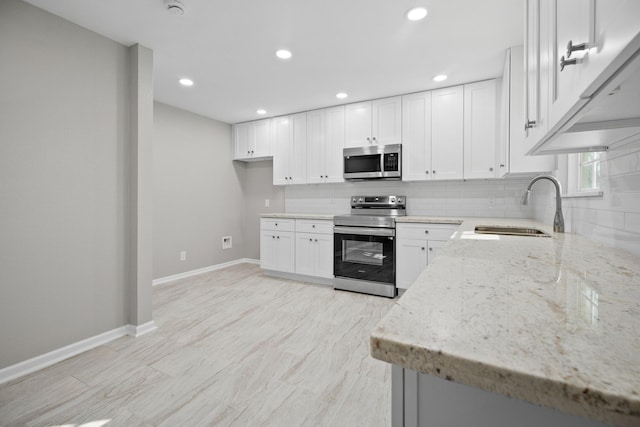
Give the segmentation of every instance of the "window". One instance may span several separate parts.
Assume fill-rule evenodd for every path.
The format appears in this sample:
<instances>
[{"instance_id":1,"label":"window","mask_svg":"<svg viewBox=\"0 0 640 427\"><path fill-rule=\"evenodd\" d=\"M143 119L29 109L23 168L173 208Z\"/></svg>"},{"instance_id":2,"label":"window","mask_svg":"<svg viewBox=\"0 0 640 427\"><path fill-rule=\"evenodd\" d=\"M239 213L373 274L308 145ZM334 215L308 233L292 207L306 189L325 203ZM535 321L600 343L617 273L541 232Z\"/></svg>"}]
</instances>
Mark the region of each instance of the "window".
<instances>
[{"instance_id":1,"label":"window","mask_svg":"<svg viewBox=\"0 0 640 427\"><path fill-rule=\"evenodd\" d=\"M578 156L578 167L577 192L599 190L600 186L600 152L589 152L587 153L580 153Z\"/></svg>"},{"instance_id":2,"label":"window","mask_svg":"<svg viewBox=\"0 0 640 427\"><path fill-rule=\"evenodd\" d=\"M568 154L567 173L567 192L564 197L602 197L603 193L600 189L601 184L600 179L601 163L604 159L604 155L600 152L584 152L586 153Z\"/></svg>"}]
</instances>

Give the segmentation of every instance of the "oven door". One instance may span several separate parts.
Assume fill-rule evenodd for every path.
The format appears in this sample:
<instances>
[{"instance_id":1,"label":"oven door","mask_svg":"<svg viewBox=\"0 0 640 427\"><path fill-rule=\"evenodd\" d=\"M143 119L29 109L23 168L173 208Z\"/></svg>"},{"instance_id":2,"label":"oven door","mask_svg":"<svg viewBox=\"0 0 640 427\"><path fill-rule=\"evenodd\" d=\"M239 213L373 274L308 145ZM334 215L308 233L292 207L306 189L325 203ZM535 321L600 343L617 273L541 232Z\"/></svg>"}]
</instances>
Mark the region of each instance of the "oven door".
<instances>
[{"instance_id":1,"label":"oven door","mask_svg":"<svg viewBox=\"0 0 640 427\"><path fill-rule=\"evenodd\" d=\"M388 285L395 287L395 262L394 258L395 248L395 230L387 228L347 227L335 226L334 231L334 275L338 278L346 278Z\"/></svg>"}]
</instances>

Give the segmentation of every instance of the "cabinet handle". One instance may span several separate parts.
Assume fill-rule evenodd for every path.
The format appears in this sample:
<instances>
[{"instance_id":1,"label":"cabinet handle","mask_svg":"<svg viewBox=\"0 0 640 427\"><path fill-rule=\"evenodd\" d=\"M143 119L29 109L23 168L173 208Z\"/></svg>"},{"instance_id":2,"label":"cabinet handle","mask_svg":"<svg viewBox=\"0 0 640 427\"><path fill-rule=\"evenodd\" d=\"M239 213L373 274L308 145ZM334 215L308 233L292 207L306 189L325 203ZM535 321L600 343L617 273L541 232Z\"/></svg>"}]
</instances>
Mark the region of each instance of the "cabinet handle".
<instances>
[{"instance_id":1,"label":"cabinet handle","mask_svg":"<svg viewBox=\"0 0 640 427\"><path fill-rule=\"evenodd\" d=\"M565 59L565 56L562 56L560 62L560 69L561 73L564 69L566 67L564 66L575 65L578 63L578 59L577 58L569 59Z\"/></svg>"},{"instance_id":2,"label":"cabinet handle","mask_svg":"<svg viewBox=\"0 0 640 427\"><path fill-rule=\"evenodd\" d=\"M504 164L500 164L500 168L504 168L506 166Z\"/></svg>"},{"instance_id":3,"label":"cabinet handle","mask_svg":"<svg viewBox=\"0 0 640 427\"><path fill-rule=\"evenodd\" d=\"M311 242L312 240L310 237L309 241Z\"/></svg>"},{"instance_id":4,"label":"cabinet handle","mask_svg":"<svg viewBox=\"0 0 640 427\"><path fill-rule=\"evenodd\" d=\"M292 177L289 177L289 180L292 180Z\"/></svg>"},{"instance_id":5,"label":"cabinet handle","mask_svg":"<svg viewBox=\"0 0 640 427\"><path fill-rule=\"evenodd\" d=\"M313 241L317 242L319 240L316 239Z\"/></svg>"},{"instance_id":6,"label":"cabinet handle","mask_svg":"<svg viewBox=\"0 0 640 427\"><path fill-rule=\"evenodd\" d=\"M275 223L275 226L278 226L278 223Z\"/></svg>"},{"instance_id":7,"label":"cabinet handle","mask_svg":"<svg viewBox=\"0 0 640 427\"><path fill-rule=\"evenodd\" d=\"M491 167L490 166L489 171L493 171L494 169L495 168Z\"/></svg>"},{"instance_id":8,"label":"cabinet handle","mask_svg":"<svg viewBox=\"0 0 640 427\"><path fill-rule=\"evenodd\" d=\"M312 225L312 228L315 228L315 225Z\"/></svg>"},{"instance_id":9,"label":"cabinet handle","mask_svg":"<svg viewBox=\"0 0 640 427\"><path fill-rule=\"evenodd\" d=\"M373 143L376 143L377 145L376 137L373 137Z\"/></svg>"},{"instance_id":10,"label":"cabinet handle","mask_svg":"<svg viewBox=\"0 0 640 427\"><path fill-rule=\"evenodd\" d=\"M279 239L279 236L275 237L278 239Z\"/></svg>"},{"instance_id":11,"label":"cabinet handle","mask_svg":"<svg viewBox=\"0 0 640 427\"><path fill-rule=\"evenodd\" d=\"M567 58L570 58L573 52L585 50L589 48L590 47L588 43L582 43L574 45L571 39L568 43L567 46Z\"/></svg>"},{"instance_id":12,"label":"cabinet handle","mask_svg":"<svg viewBox=\"0 0 640 427\"><path fill-rule=\"evenodd\" d=\"M369 143L370 145L371 141L370 137L368 137L366 138L368 143Z\"/></svg>"},{"instance_id":13,"label":"cabinet handle","mask_svg":"<svg viewBox=\"0 0 640 427\"><path fill-rule=\"evenodd\" d=\"M425 248L426 247L421 247L421 251L422 249L424 252Z\"/></svg>"},{"instance_id":14,"label":"cabinet handle","mask_svg":"<svg viewBox=\"0 0 640 427\"><path fill-rule=\"evenodd\" d=\"M429 251L433 251L433 248L431 247L430 246Z\"/></svg>"},{"instance_id":15,"label":"cabinet handle","mask_svg":"<svg viewBox=\"0 0 640 427\"><path fill-rule=\"evenodd\" d=\"M427 169L426 174L429 174L429 171Z\"/></svg>"},{"instance_id":16,"label":"cabinet handle","mask_svg":"<svg viewBox=\"0 0 640 427\"><path fill-rule=\"evenodd\" d=\"M536 126L536 121L534 120L529 120L525 123L524 128L525 132L528 129L532 128Z\"/></svg>"},{"instance_id":17,"label":"cabinet handle","mask_svg":"<svg viewBox=\"0 0 640 427\"><path fill-rule=\"evenodd\" d=\"M253 155L254 154L254 150L251 150L251 154Z\"/></svg>"},{"instance_id":18,"label":"cabinet handle","mask_svg":"<svg viewBox=\"0 0 640 427\"><path fill-rule=\"evenodd\" d=\"M434 174L436 174L436 171L434 170L431 172Z\"/></svg>"},{"instance_id":19,"label":"cabinet handle","mask_svg":"<svg viewBox=\"0 0 640 427\"><path fill-rule=\"evenodd\" d=\"M429 230L425 230L425 234L429 234Z\"/></svg>"},{"instance_id":20,"label":"cabinet handle","mask_svg":"<svg viewBox=\"0 0 640 427\"><path fill-rule=\"evenodd\" d=\"M250 151L248 149L247 154L250 154Z\"/></svg>"},{"instance_id":21,"label":"cabinet handle","mask_svg":"<svg viewBox=\"0 0 640 427\"><path fill-rule=\"evenodd\" d=\"M273 239L275 239L275 236L272 236Z\"/></svg>"}]
</instances>

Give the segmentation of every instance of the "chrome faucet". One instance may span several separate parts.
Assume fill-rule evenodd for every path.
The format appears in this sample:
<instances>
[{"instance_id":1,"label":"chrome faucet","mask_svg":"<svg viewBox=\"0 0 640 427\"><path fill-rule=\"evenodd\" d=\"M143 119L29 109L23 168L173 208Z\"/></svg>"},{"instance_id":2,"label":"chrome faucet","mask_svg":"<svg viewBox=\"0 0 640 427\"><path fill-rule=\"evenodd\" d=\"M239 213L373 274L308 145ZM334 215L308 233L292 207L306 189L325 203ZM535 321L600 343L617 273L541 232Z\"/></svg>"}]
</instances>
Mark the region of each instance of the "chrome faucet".
<instances>
[{"instance_id":1,"label":"chrome faucet","mask_svg":"<svg viewBox=\"0 0 640 427\"><path fill-rule=\"evenodd\" d=\"M550 181L554 184L556 191L556 209L555 213L553 226L554 232L563 233L564 231L564 221L562 212L561 199L561 187L559 181L554 177L550 175L540 175L532 179L527 188L523 196L522 201L522 205L527 205L533 184L538 181L542 179L546 179Z\"/></svg>"}]
</instances>

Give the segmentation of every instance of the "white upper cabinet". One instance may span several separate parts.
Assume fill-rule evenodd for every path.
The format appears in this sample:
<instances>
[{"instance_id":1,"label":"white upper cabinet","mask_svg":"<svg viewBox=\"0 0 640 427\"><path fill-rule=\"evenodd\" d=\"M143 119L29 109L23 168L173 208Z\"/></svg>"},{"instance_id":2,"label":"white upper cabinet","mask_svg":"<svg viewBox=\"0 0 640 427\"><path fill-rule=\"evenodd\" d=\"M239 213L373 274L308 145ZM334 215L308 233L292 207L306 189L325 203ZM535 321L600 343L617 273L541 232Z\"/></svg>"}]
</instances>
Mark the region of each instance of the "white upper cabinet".
<instances>
[{"instance_id":1,"label":"white upper cabinet","mask_svg":"<svg viewBox=\"0 0 640 427\"><path fill-rule=\"evenodd\" d=\"M496 152L497 140L496 136L497 118L496 111L497 107L496 100L496 80L488 80L464 85L464 179L485 178L492 178L496 176Z\"/></svg>"},{"instance_id":2,"label":"white upper cabinet","mask_svg":"<svg viewBox=\"0 0 640 427\"><path fill-rule=\"evenodd\" d=\"M422 92L403 96L402 98L403 106L402 126L403 140L403 175L402 179L406 181L413 181L430 180L432 176L431 171L431 109L432 97L431 92Z\"/></svg>"},{"instance_id":3,"label":"white upper cabinet","mask_svg":"<svg viewBox=\"0 0 640 427\"><path fill-rule=\"evenodd\" d=\"M344 146L345 130L345 106L307 112L307 154L308 164L307 169L308 183L318 183L339 182L343 181L342 151Z\"/></svg>"},{"instance_id":4,"label":"white upper cabinet","mask_svg":"<svg viewBox=\"0 0 640 427\"><path fill-rule=\"evenodd\" d=\"M525 102L523 97L526 93L524 89L524 80L526 75L522 72L525 61L523 46L507 49L501 87L499 132L498 165L498 176L529 175L534 173L549 172L555 169L555 156L549 155L526 156L526 144L525 139L526 131L523 126L525 114Z\"/></svg>"},{"instance_id":5,"label":"white upper cabinet","mask_svg":"<svg viewBox=\"0 0 640 427\"><path fill-rule=\"evenodd\" d=\"M261 160L272 156L270 128L271 119L262 120L238 124L233 126L234 149L233 151L235 160L244 160L248 161Z\"/></svg>"},{"instance_id":6,"label":"white upper cabinet","mask_svg":"<svg viewBox=\"0 0 640 427\"><path fill-rule=\"evenodd\" d=\"M307 136L306 113L293 114L295 115L279 117L272 119L271 133L274 146L273 173L273 185L303 184L307 182Z\"/></svg>"},{"instance_id":7,"label":"white upper cabinet","mask_svg":"<svg viewBox=\"0 0 640 427\"><path fill-rule=\"evenodd\" d=\"M433 179L463 179L463 173L464 97L463 85L432 91L432 118L431 122L432 134L432 141L431 157L432 167L431 174Z\"/></svg>"},{"instance_id":8,"label":"white upper cabinet","mask_svg":"<svg viewBox=\"0 0 640 427\"><path fill-rule=\"evenodd\" d=\"M528 151L538 154L602 150L640 131L640 108L633 88L637 85L640 60L633 61L640 49L640 2L636 0L526 0L525 57L525 94L525 123L529 128L526 138Z\"/></svg>"},{"instance_id":9,"label":"white upper cabinet","mask_svg":"<svg viewBox=\"0 0 640 427\"><path fill-rule=\"evenodd\" d=\"M346 105L345 148L366 146L375 144L380 145L397 144L402 142L402 135L401 131L402 123L402 111L401 96L393 97Z\"/></svg>"},{"instance_id":10,"label":"white upper cabinet","mask_svg":"<svg viewBox=\"0 0 640 427\"><path fill-rule=\"evenodd\" d=\"M464 92L463 85L449 88L406 95L402 97L403 101L402 123L403 129L403 181L431 180L463 179L464 109Z\"/></svg>"}]
</instances>

